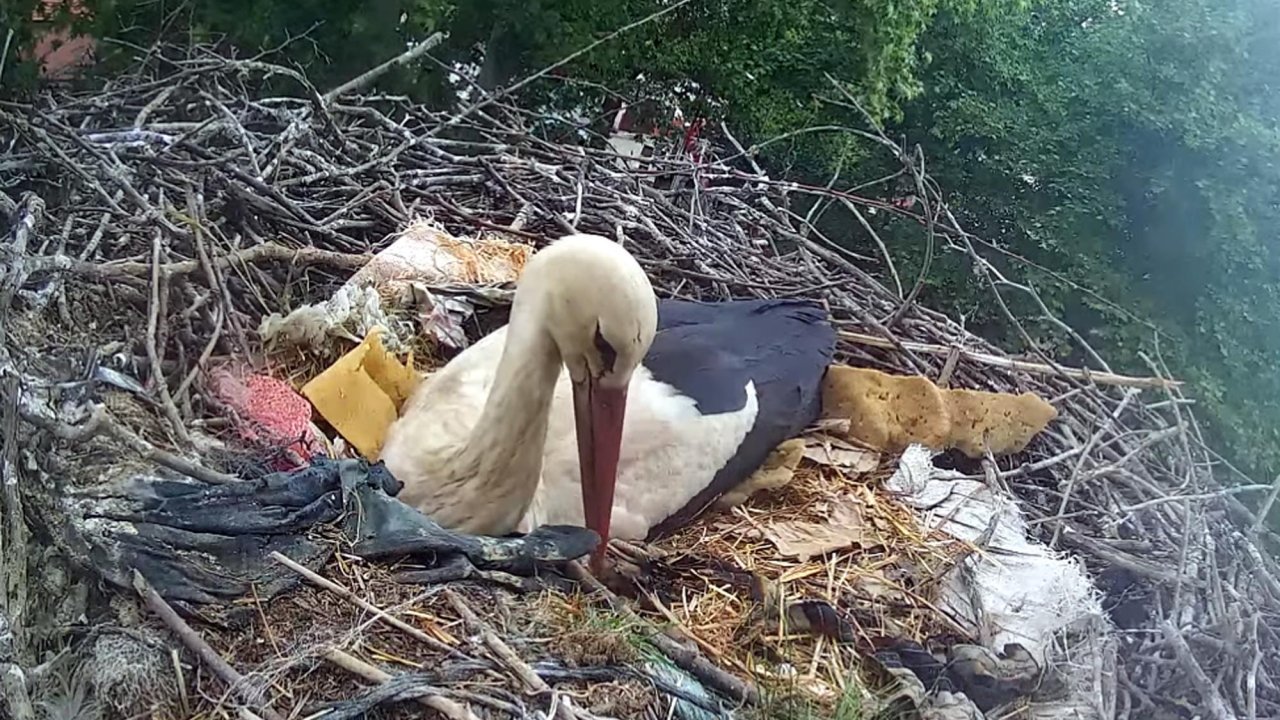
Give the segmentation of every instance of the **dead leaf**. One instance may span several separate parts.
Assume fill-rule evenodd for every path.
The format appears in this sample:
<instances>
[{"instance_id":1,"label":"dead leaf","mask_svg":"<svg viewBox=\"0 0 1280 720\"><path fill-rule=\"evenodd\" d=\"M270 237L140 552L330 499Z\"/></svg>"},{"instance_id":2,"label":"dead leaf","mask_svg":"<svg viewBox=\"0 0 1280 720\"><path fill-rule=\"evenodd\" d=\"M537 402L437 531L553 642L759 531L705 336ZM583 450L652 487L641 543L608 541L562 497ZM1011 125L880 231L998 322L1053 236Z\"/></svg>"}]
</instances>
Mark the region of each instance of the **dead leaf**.
<instances>
[{"instance_id":1,"label":"dead leaf","mask_svg":"<svg viewBox=\"0 0 1280 720\"><path fill-rule=\"evenodd\" d=\"M853 498L845 496L834 501L827 521L821 523L802 521L787 521L775 523L764 529L764 534L778 549L781 554L804 561L826 553L866 543L867 522L863 514L862 505Z\"/></svg>"},{"instance_id":2,"label":"dead leaf","mask_svg":"<svg viewBox=\"0 0 1280 720\"><path fill-rule=\"evenodd\" d=\"M804 457L815 463L853 473L867 473L875 470L879 464L879 454L874 451L859 447L841 439L824 434L816 434L806 439Z\"/></svg>"}]
</instances>

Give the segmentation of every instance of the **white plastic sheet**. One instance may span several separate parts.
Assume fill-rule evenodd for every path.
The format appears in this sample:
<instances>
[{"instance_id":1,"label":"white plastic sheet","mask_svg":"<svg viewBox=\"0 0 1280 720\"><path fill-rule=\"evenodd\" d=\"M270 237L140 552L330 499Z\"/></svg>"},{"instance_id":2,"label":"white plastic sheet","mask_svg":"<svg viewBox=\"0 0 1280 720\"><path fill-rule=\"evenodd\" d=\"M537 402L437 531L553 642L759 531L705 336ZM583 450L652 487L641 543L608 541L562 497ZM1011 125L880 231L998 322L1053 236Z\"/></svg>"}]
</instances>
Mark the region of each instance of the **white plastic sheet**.
<instances>
[{"instance_id":1,"label":"white plastic sheet","mask_svg":"<svg viewBox=\"0 0 1280 720\"><path fill-rule=\"evenodd\" d=\"M1039 720L1110 720L1115 714L1114 670L1116 649L1114 633L1086 570L1078 560L1064 555L1028 537L1026 521L1014 500L988 488L986 484L934 466L931 451L915 444L905 451L897 471L884 485L917 511L924 526L939 529L956 538L977 542L990 528L991 534L982 552L973 554L944 578L940 605L963 624L991 650L998 651L1007 643L1019 643L1049 669L1042 690L1032 697L1033 704L1027 716Z\"/></svg>"}]
</instances>

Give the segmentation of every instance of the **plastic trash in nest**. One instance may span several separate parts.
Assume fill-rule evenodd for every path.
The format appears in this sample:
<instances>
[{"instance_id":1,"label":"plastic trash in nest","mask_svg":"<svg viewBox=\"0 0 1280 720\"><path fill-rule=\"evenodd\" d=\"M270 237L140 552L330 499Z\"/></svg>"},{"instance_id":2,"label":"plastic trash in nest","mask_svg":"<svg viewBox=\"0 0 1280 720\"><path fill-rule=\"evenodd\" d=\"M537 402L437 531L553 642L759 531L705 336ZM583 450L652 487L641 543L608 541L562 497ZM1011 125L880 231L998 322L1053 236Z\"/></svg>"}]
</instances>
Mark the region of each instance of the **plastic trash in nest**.
<instances>
[{"instance_id":1,"label":"plastic trash in nest","mask_svg":"<svg viewBox=\"0 0 1280 720\"><path fill-rule=\"evenodd\" d=\"M382 299L376 288L349 284L343 286L326 302L298 307L283 317L275 312L263 318L259 326L259 334L268 350L289 348L298 349L324 354L331 349L333 340L340 339L359 343L375 326L395 330L388 333L388 344L399 349L403 338L407 338L411 329L408 323L393 319L384 308Z\"/></svg>"},{"instance_id":2,"label":"plastic trash in nest","mask_svg":"<svg viewBox=\"0 0 1280 720\"><path fill-rule=\"evenodd\" d=\"M414 370L412 356L406 364L401 362L382 344L383 328L374 328L360 344L307 383L301 391L324 419L365 458L376 461L388 429L398 416L401 407L421 381L421 376Z\"/></svg>"},{"instance_id":3,"label":"plastic trash in nest","mask_svg":"<svg viewBox=\"0 0 1280 720\"><path fill-rule=\"evenodd\" d=\"M412 288L415 306L418 310L419 329L421 333L433 338L438 344L457 350L465 348L468 342L461 322L475 313L475 307L467 301L451 297L439 297L420 284L415 284Z\"/></svg>"},{"instance_id":4,"label":"plastic trash in nest","mask_svg":"<svg viewBox=\"0 0 1280 720\"><path fill-rule=\"evenodd\" d=\"M284 381L252 370L239 363L225 362L211 368L208 377L209 390L230 412L235 429L242 439L259 447L281 449L281 455L273 462L274 469L285 471L305 466L311 456L327 453L328 447L323 435L312 425L312 405Z\"/></svg>"},{"instance_id":5,"label":"plastic trash in nest","mask_svg":"<svg viewBox=\"0 0 1280 720\"><path fill-rule=\"evenodd\" d=\"M259 331L268 347L292 346L323 353L333 337L358 342L377 326L384 328L384 344L395 353L404 350L413 335L426 334L443 346L461 350L467 343L461 324L475 313L475 301L445 293L444 289L456 289L482 302L498 300L483 291L486 286L500 286L515 282L534 249L529 245L494 236L479 238L456 238L428 221L417 221L406 228L396 239L361 268L327 301L297 308L284 316L273 314L263 319Z\"/></svg>"},{"instance_id":6,"label":"plastic trash in nest","mask_svg":"<svg viewBox=\"0 0 1280 720\"><path fill-rule=\"evenodd\" d=\"M492 236L477 239L455 237L428 221L418 221L408 226L393 243L379 253L366 265L354 274L348 282L352 284L372 286L396 292L408 291L415 282L436 285L462 284L477 285L515 282L534 250L531 246Z\"/></svg>"},{"instance_id":7,"label":"plastic trash in nest","mask_svg":"<svg viewBox=\"0 0 1280 720\"><path fill-rule=\"evenodd\" d=\"M109 490L73 491L64 499L72 521L67 528L72 542L86 554L90 570L117 587L130 588L134 571L141 572L161 596L184 607L202 604L244 607L238 602L250 595L265 601L301 585L302 578L270 558L277 551L312 569L321 566L338 547L370 561L412 556L430 567L472 567L528 576L542 568L586 555L600 542L593 530L568 526L543 526L522 537L482 537L448 530L396 498L402 486L382 465L360 460L332 460L318 456L307 468L221 485L207 485L161 470L137 473ZM316 529L335 526L348 544L316 537Z\"/></svg>"},{"instance_id":8,"label":"plastic trash in nest","mask_svg":"<svg viewBox=\"0 0 1280 720\"><path fill-rule=\"evenodd\" d=\"M977 544L989 533L981 553L974 553L944 576L938 604L993 652L1009 645L1021 646L1046 672L1024 716L1041 720L1102 720L1114 716L1115 698L1114 675L1116 647L1113 631L1101 606L1099 597L1082 563L1029 538L1025 520L1013 499L998 495L985 484L933 466L933 452L919 445L910 445L903 454L898 469L883 485L921 515L922 525Z\"/></svg>"},{"instance_id":9,"label":"plastic trash in nest","mask_svg":"<svg viewBox=\"0 0 1280 720\"><path fill-rule=\"evenodd\" d=\"M940 387L926 377L893 375L876 370L835 364L830 366L823 382L822 415L829 432L841 434L865 447L895 453L914 443L939 450L955 447L971 458L981 458L988 450L996 456L1019 452L1058 415L1053 405L1032 393L1013 394Z\"/></svg>"}]
</instances>

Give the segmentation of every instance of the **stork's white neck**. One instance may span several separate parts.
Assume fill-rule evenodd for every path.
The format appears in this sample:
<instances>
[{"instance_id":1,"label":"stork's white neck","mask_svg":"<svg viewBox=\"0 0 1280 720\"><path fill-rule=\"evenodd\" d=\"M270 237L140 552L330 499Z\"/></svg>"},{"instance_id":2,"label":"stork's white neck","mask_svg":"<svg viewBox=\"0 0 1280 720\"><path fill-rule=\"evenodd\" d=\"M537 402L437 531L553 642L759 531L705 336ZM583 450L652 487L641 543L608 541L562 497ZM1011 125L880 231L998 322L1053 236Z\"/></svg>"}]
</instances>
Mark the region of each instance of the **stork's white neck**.
<instances>
[{"instance_id":1,"label":"stork's white neck","mask_svg":"<svg viewBox=\"0 0 1280 720\"><path fill-rule=\"evenodd\" d=\"M458 459L456 467L471 476L471 489L479 502L469 504L477 514L466 523L481 532L505 532L514 529L531 504L539 486L550 411L557 380L563 366L561 355L546 327L541 304L533 298L518 298L513 307L503 351L484 409Z\"/></svg>"}]
</instances>

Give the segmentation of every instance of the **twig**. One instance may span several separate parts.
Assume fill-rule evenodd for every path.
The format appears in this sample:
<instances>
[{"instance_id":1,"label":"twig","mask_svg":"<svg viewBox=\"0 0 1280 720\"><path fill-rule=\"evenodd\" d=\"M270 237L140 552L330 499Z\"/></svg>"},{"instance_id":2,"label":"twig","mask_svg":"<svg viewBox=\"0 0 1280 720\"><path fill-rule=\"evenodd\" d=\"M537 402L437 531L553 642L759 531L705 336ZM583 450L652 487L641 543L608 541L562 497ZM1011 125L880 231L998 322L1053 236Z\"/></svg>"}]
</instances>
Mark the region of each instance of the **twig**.
<instances>
[{"instance_id":1,"label":"twig","mask_svg":"<svg viewBox=\"0 0 1280 720\"><path fill-rule=\"evenodd\" d=\"M1258 492L1272 489L1272 485L1252 484L1254 485L1234 486L1220 489L1215 491L1189 495L1174 495L1152 498L1142 502L1123 507L1121 511L1127 514L1166 503L1187 502L1196 502L1221 499L1226 496L1251 492Z\"/></svg>"},{"instance_id":2,"label":"twig","mask_svg":"<svg viewBox=\"0 0 1280 720\"><path fill-rule=\"evenodd\" d=\"M759 693L753 684L733 676L712 664L696 650L684 646L664 634L654 631L646 637L660 651L679 667L734 701L756 706L760 701ZM570 562L565 566L570 576L596 593L614 610L643 626L648 626L630 607L602 584L584 567L578 562Z\"/></svg>"},{"instance_id":3,"label":"twig","mask_svg":"<svg viewBox=\"0 0 1280 720\"><path fill-rule=\"evenodd\" d=\"M10 27L6 33L6 37L3 49L0 53L0 87L3 87L3 81L4 71L6 68L8 55L15 32L14 28Z\"/></svg>"},{"instance_id":4,"label":"twig","mask_svg":"<svg viewBox=\"0 0 1280 720\"><path fill-rule=\"evenodd\" d=\"M1267 518L1280 493L1280 475L1277 475L1271 486L1270 492L1259 510L1257 514L1257 519L1250 530L1255 534L1260 532L1266 523Z\"/></svg>"},{"instance_id":5,"label":"twig","mask_svg":"<svg viewBox=\"0 0 1280 720\"><path fill-rule=\"evenodd\" d=\"M196 631L192 629L152 587L136 569L133 574L133 585L148 607L176 634L186 647L197 655L215 675L222 679L241 700L251 707L257 707L265 720L284 720L282 716L274 710L266 700L258 697L245 678L215 651Z\"/></svg>"},{"instance_id":6,"label":"twig","mask_svg":"<svg viewBox=\"0 0 1280 720\"><path fill-rule=\"evenodd\" d=\"M297 266L327 265L341 269L355 271L368 262L372 255L331 251L308 247L290 248L274 243L264 243L244 248L218 257L213 262L215 269L224 270L235 265L267 261L289 262ZM152 264L132 261L118 261L98 264L74 259L64 256L32 258L33 272L66 271L87 278L105 281L117 280L132 281L140 285L145 284L144 278L152 273ZM158 273L171 277L193 273L202 270L199 259L159 264Z\"/></svg>"},{"instance_id":7,"label":"twig","mask_svg":"<svg viewBox=\"0 0 1280 720\"><path fill-rule=\"evenodd\" d=\"M1210 716L1216 720L1236 720L1236 715L1230 711L1214 684L1197 661L1182 635L1168 620L1163 620L1159 627L1166 641L1174 650L1179 662L1186 671L1202 701L1209 711Z\"/></svg>"},{"instance_id":8,"label":"twig","mask_svg":"<svg viewBox=\"0 0 1280 720\"><path fill-rule=\"evenodd\" d=\"M1094 384L1156 389L1181 386L1182 382L1158 377L1137 377L1084 369L1057 367L969 350L963 348L958 351L964 359L1008 370L1040 375L1063 375ZM859 344L886 349L896 349L892 342L875 336L847 331L839 331L840 339ZM901 341L901 346L913 352L941 356L950 355L953 347L906 341Z\"/></svg>"},{"instance_id":9,"label":"twig","mask_svg":"<svg viewBox=\"0 0 1280 720\"><path fill-rule=\"evenodd\" d=\"M1097 431L1091 435L1072 470L1071 474L1068 479L1057 512L1056 516L1059 520L1065 515L1067 506L1081 472L1084 463L1090 456L1090 451L1100 440L1116 423L1127 407L1140 391L1134 388L1129 388L1126 392L1122 400L1116 408ZM1049 545L1055 548L1064 526L1060 521L1055 527Z\"/></svg>"},{"instance_id":10,"label":"twig","mask_svg":"<svg viewBox=\"0 0 1280 720\"><path fill-rule=\"evenodd\" d=\"M446 34L442 32L436 32L403 53L328 91L322 97L326 103L330 103L339 97L365 88L394 67L409 64L436 47L446 38Z\"/></svg>"},{"instance_id":11,"label":"twig","mask_svg":"<svg viewBox=\"0 0 1280 720\"><path fill-rule=\"evenodd\" d=\"M161 275L159 270L161 250L161 232L158 228L153 232L152 255L151 291L148 316L146 348L150 363L151 377L160 396L161 406L177 439L185 445L190 446L191 440L169 390L168 383L163 371L161 358L157 345L159 315L161 303L160 296Z\"/></svg>"},{"instance_id":12,"label":"twig","mask_svg":"<svg viewBox=\"0 0 1280 720\"><path fill-rule=\"evenodd\" d=\"M7 269L0 273L0 318L7 316L13 299L26 280L30 272L27 251L36 230L44 217L45 207L43 200L33 193L27 193L15 212L12 233L12 241L0 246L0 259L7 258Z\"/></svg>"},{"instance_id":13,"label":"twig","mask_svg":"<svg viewBox=\"0 0 1280 720\"><path fill-rule=\"evenodd\" d=\"M457 113L446 122L435 127L427 133L427 137L433 137L445 130L458 124L471 115L504 97L513 95L524 87L588 53L598 47L631 30L646 24L681 8L694 0L679 0L674 3L605 35L584 47L568 55L556 62L495 93L489 95Z\"/></svg>"},{"instance_id":14,"label":"twig","mask_svg":"<svg viewBox=\"0 0 1280 720\"><path fill-rule=\"evenodd\" d=\"M1176 569L1117 550L1098 540L1087 536L1067 526L1062 532L1061 540L1064 544L1075 547L1113 565L1130 571L1137 575L1171 587L1183 580ZM1202 588L1205 584L1195 579L1184 579L1189 584Z\"/></svg>"},{"instance_id":15,"label":"twig","mask_svg":"<svg viewBox=\"0 0 1280 720\"><path fill-rule=\"evenodd\" d=\"M872 227L858 207L846 198L842 197L838 199L852 213L875 243L880 250L885 260L887 268L894 282L898 297L903 297L904 289L891 255L886 245L879 235Z\"/></svg>"},{"instance_id":16,"label":"twig","mask_svg":"<svg viewBox=\"0 0 1280 720\"><path fill-rule=\"evenodd\" d=\"M392 675L337 648L330 648L324 652L325 659L337 666L369 681L380 684L385 683L392 679ZM440 713L449 720L479 720L469 707L437 694L417 697L419 703Z\"/></svg>"},{"instance_id":17,"label":"twig","mask_svg":"<svg viewBox=\"0 0 1280 720\"><path fill-rule=\"evenodd\" d=\"M480 635L481 640L496 660L503 664L525 685L528 690L540 694L553 694L550 686L526 663L482 620L470 608L462 597L451 588L445 587L444 593L451 606L459 613L465 623ZM573 720L574 716L570 708L562 704L556 704L553 714L563 720Z\"/></svg>"},{"instance_id":18,"label":"twig","mask_svg":"<svg viewBox=\"0 0 1280 720\"><path fill-rule=\"evenodd\" d=\"M123 425L102 408L98 408L95 419L86 424L96 426L85 430L99 430L119 440L143 457L195 479L212 484L227 484L239 482L239 478L210 469L155 446Z\"/></svg>"},{"instance_id":19,"label":"twig","mask_svg":"<svg viewBox=\"0 0 1280 720\"><path fill-rule=\"evenodd\" d=\"M446 653L453 653L454 649L413 626L395 617L360 597L350 590L318 574L277 551L273 551L269 556L305 579L372 614L374 618L410 636L432 649Z\"/></svg>"},{"instance_id":20,"label":"twig","mask_svg":"<svg viewBox=\"0 0 1280 720\"><path fill-rule=\"evenodd\" d=\"M214 484L226 484L240 481L236 477L211 470L167 451L158 448L117 421L106 408L96 404L80 424L70 424L46 405L24 394L18 396L18 408L23 419L65 441L82 441L100 433L114 438L143 457L195 479ZM5 369L0 365L0 374Z\"/></svg>"}]
</instances>

